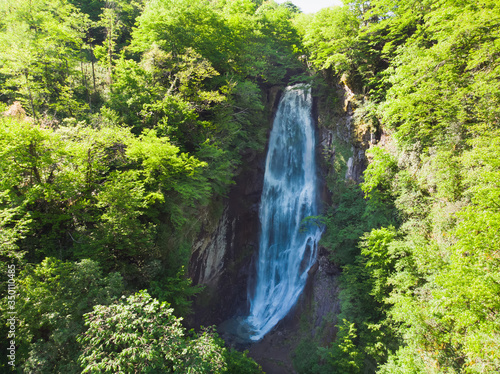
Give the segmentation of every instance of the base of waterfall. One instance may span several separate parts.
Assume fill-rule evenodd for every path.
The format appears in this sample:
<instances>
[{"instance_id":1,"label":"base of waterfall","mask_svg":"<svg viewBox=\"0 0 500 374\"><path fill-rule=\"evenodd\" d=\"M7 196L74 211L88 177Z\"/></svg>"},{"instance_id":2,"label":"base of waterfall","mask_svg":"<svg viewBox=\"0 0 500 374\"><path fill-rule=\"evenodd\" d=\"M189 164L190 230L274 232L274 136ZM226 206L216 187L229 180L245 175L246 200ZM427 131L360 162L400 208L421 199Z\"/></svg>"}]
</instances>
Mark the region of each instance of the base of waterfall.
<instances>
[{"instance_id":1,"label":"base of waterfall","mask_svg":"<svg viewBox=\"0 0 500 374\"><path fill-rule=\"evenodd\" d=\"M252 343L257 340L251 338L255 335L255 331L246 321L246 316L237 316L229 319L217 326L218 333L223 337L225 341L230 343L230 345L245 349Z\"/></svg>"},{"instance_id":2,"label":"base of waterfall","mask_svg":"<svg viewBox=\"0 0 500 374\"><path fill-rule=\"evenodd\" d=\"M247 349L254 344L259 342L267 335L273 331L280 330L280 326L283 326L282 321L286 321L286 317L282 318L272 326L269 330L264 333L253 326L248 322L248 316L239 316L228 319L217 326L217 330L220 335L228 345L235 347L241 350Z\"/></svg>"}]
</instances>

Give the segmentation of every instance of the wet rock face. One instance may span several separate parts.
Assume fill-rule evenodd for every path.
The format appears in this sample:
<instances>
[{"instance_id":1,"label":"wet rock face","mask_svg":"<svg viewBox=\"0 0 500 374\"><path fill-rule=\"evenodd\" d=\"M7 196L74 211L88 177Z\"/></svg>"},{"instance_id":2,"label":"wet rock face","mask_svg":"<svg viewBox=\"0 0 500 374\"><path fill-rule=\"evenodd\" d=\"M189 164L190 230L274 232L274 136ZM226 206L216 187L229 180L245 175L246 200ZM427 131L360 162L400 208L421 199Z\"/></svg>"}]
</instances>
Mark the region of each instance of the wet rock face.
<instances>
[{"instance_id":1,"label":"wet rock face","mask_svg":"<svg viewBox=\"0 0 500 374\"><path fill-rule=\"evenodd\" d=\"M334 164L339 163L345 166L345 174L342 172L342 177L346 180L351 180L360 184L362 175L367 165L365 152L367 146L352 139L352 137L345 134L340 133L336 130L325 128L319 128L319 145L321 148L324 161L322 172L325 176L336 172ZM349 122L349 118L344 118L339 120L337 127L342 126Z\"/></svg>"},{"instance_id":2,"label":"wet rock face","mask_svg":"<svg viewBox=\"0 0 500 374\"><path fill-rule=\"evenodd\" d=\"M214 232L209 236L201 236L198 241L194 243L193 248L196 257L193 263L193 269L195 273L194 280L197 284L217 284L218 278L224 268L224 263L227 247L231 247L234 239L234 228L236 221L229 222L227 206L221 218L218 223ZM229 237L228 234L231 230L233 236Z\"/></svg>"},{"instance_id":3,"label":"wet rock face","mask_svg":"<svg viewBox=\"0 0 500 374\"><path fill-rule=\"evenodd\" d=\"M353 155L348 159L347 166L347 170L345 176L345 180L352 180L360 184L362 175L366 167L366 162L365 151L356 147L352 148Z\"/></svg>"},{"instance_id":4,"label":"wet rock face","mask_svg":"<svg viewBox=\"0 0 500 374\"><path fill-rule=\"evenodd\" d=\"M198 240L194 244L190 264L189 272L194 284L203 284L206 288L194 303L194 309L195 315L191 318L193 326L218 324L236 314L243 313L247 306L247 287L253 255L258 249L258 236L259 224L258 209L262 190L264 170L264 157L256 154L236 178L235 183L224 203L224 210L213 232L202 231Z\"/></svg>"},{"instance_id":5,"label":"wet rock face","mask_svg":"<svg viewBox=\"0 0 500 374\"><path fill-rule=\"evenodd\" d=\"M337 105L330 106L324 102L318 103L317 117L319 132L319 146L323 160L322 171L324 176L340 173L343 179L357 183L362 181L362 175L367 165L365 151L372 145L376 143L381 134L374 133L372 127L360 120L354 109L360 102L352 91L343 81L335 85L335 93L338 98Z\"/></svg>"}]
</instances>

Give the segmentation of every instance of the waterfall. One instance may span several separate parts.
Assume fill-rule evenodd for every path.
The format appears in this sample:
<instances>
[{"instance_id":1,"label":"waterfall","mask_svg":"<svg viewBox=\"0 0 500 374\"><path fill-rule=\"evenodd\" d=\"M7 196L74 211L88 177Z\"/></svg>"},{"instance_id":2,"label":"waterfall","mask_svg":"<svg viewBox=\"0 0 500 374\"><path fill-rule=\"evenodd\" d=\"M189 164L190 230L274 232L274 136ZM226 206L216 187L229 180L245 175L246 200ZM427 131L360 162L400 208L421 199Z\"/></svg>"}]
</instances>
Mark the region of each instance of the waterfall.
<instances>
[{"instance_id":1,"label":"waterfall","mask_svg":"<svg viewBox=\"0 0 500 374\"><path fill-rule=\"evenodd\" d=\"M317 182L315 158L315 133L311 114L312 102L311 91L309 87L302 85L287 88L279 104L271 133L269 142L259 216L261 225L258 260L256 266L255 289L249 289L250 312L246 320L249 331L250 339L255 341L260 339L285 317L296 302L306 283L308 271L316 259L317 243L321 235L321 228L311 220L304 219L318 214Z\"/></svg>"}]
</instances>

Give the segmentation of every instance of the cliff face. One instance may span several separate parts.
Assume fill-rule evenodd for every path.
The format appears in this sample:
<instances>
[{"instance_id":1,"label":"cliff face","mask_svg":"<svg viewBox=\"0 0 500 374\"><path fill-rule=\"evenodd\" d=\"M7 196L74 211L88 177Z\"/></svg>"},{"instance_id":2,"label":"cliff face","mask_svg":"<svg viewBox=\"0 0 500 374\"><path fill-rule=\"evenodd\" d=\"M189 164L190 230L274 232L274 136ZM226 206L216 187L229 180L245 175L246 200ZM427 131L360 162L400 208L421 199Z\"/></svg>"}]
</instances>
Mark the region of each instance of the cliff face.
<instances>
[{"instance_id":1,"label":"cliff face","mask_svg":"<svg viewBox=\"0 0 500 374\"><path fill-rule=\"evenodd\" d=\"M355 95L345 82L341 80L331 86L328 94L317 99L317 119L319 131L319 145L322 152L322 173L325 178L332 177L337 177L360 183L362 175L367 165L365 151L380 138L375 125L362 116L362 110L355 113L356 108L363 105L364 98L359 95Z\"/></svg>"},{"instance_id":2,"label":"cliff face","mask_svg":"<svg viewBox=\"0 0 500 374\"><path fill-rule=\"evenodd\" d=\"M253 254L258 248L257 234L259 229L258 208L262 188L264 168L264 162L261 155L256 155L253 160L248 162L245 168L236 179L236 185L231 190L227 198L223 203L224 207L222 215L212 232L203 231L194 244L190 267L190 274L195 284L205 284L205 289L195 302L194 308L196 324L207 325L218 324L235 314L243 310L246 306L247 283Z\"/></svg>"}]
</instances>

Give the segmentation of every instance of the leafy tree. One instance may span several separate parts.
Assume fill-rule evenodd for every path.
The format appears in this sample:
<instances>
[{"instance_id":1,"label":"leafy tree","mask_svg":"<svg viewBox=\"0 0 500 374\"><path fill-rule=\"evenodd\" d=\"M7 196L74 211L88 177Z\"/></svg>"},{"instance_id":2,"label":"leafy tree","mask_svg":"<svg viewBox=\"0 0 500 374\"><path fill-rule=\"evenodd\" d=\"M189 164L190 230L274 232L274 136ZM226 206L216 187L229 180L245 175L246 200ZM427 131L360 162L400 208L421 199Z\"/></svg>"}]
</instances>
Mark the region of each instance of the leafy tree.
<instances>
[{"instance_id":1,"label":"leafy tree","mask_svg":"<svg viewBox=\"0 0 500 374\"><path fill-rule=\"evenodd\" d=\"M76 93L80 89L79 85L80 79L75 79L79 74L75 67L79 60L79 53L83 43L82 39L88 24L87 19L70 4L64 0L49 2L41 0L37 1L4 1L0 7L1 20L0 45L0 56L2 73L7 77L7 86L11 88L13 96L25 103L30 115L36 120L40 120L44 112L48 111L51 115L64 116L75 116L82 113L85 109L85 103L80 101Z\"/></svg>"},{"instance_id":2,"label":"leafy tree","mask_svg":"<svg viewBox=\"0 0 500 374\"><path fill-rule=\"evenodd\" d=\"M204 290L202 285L192 286L192 282L191 279L186 277L185 270L183 266L174 277L169 277L168 274L164 274L159 280L152 280L150 288L150 293L160 301L168 302L174 309L179 316L185 316L192 312L191 307L193 296Z\"/></svg>"},{"instance_id":3,"label":"leafy tree","mask_svg":"<svg viewBox=\"0 0 500 374\"><path fill-rule=\"evenodd\" d=\"M385 374L418 374L427 372L425 365L421 357L414 355L414 352L408 347L401 347L395 354L390 356L387 363L381 366L378 373Z\"/></svg>"},{"instance_id":4,"label":"leafy tree","mask_svg":"<svg viewBox=\"0 0 500 374\"><path fill-rule=\"evenodd\" d=\"M327 230L322 239L332 253L331 258L338 264L343 266L354 262L356 257L359 252L357 245L359 238L372 227L366 226L366 220L362 219L366 208L366 203L363 201L362 194L358 186L352 185L344 187L344 192L339 196L337 204L329 213L326 220Z\"/></svg>"},{"instance_id":5,"label":"leafy tree","mask_svg":"<svg viewBox=\"0 0 500 374\"><path fill-rule=\"evenodd\" d=\"M433 298L439 306L439 312L434 312L434 317L441 325L446 326L450 346L457 351L456 356L449 355L461 364L463 359L470 372L478 372L484 368L489 371L495 371L499 369L500 359L497 353L499 344L499 312L500 308L499 287L497 282L499 261L498 226L499 211L498 200L498 179L500 171L498 160L498 147L500 138L497 130L471 140L473 148L465 154L462 160L468 189L464 192L471 197L471 204L457 212L458 220L453 233L458 241L449 248L450 256L445 267L435 277L436 288L433 292Z\"/></svg>"},{"instance_id":6,"label":"leafy tree","mask_svg":"<svg viewBox=\"0 0 500 374\"><path fill-rule=\"evenodd\" d=\"M73 188L84 187L78 183L81 179L71 180L71 170L66 174L58 174L54 166L67 156L67 152L60 138L53 136L52 130L45 130L26 122L22 122L11 119L3 119L1 140L2 146L1 158L2 188L5 193L2 207L7 212L15 206L16 218L19 222L30 220L29 230L23 235L28 241L37 230L44 240L42 230L50 231L49 227L54 228L67 218L56 205L53 210L50 203L60 197L58 189L54 185L54 179L60 182L59 186L63 187L64 195L69 199L77 193ZM20 250L27 250L26 245ZM49 246L48 251L54 247Z\"/></svg>"},{"instance_id":7,"label":"leafy tree","mask_svg":"<svg viewBox=\"0 0 500 374\"><path fill-rule=\"evenodd\" d=\"M362 248L361 253L367 258L366 267L371 270L371 277L374 283L373 285L372 294L378 302L383 302L385 297L390 293L388 286L388 279L394 270L394 261L393 257L395 254L390 246L396 235L394 227L387 228L374 229L368 234L364 236L364 240L361 244Z\"/></svg>"},{"instance_id":8,"label":"leafy tree","mask_svg":"<svg viewBox=\"0 0 500 374\"><path fill-rule=\"evenodd\" d=\"M248 61L250 65L262 82L271 85L282 84L288 71L294 69L296 71L303 68L296 56L302 49L302 44L297 31L293 25L292 20L294 14L291 10L284 6L280 6L272 2L267 2L258 8L255 14L255 24L258 30L256 42L249 44L251 48L247 50L247 54L251 57Z\"/></svg>"},{"instance_id":9,"label":"leafy tree","mask_svg":"<svg viewBox=\"0 0 500 374\"><path fill-rule=\"evenodd\" d=\"M339 326L339 331L337 334L336 341L331 350L322 349L322 351L327 354L330 363L334 370L345 373L360 373L361 371L363 356L354 342L357 337L355 325L344 319L342 325Z\"/></svg>"},{"instance_id":10,"label":"leafy tree","mask_svg":"<svg viewBox=\"0 0 500 374\"><path fill-rule=\"evenodd\" d=\"M226 70L227 62L225 58L231 49L232 36L231 32L220 15L216 13L211 3L200 1L170 0L168 1L152 1L148 3L138 20L138 27L133 33L133 47L136 52L147 52L155 44L165 52L170 52L175 56L185 53L187 48L192 48L203 57L209 60L216 70Z\"/></svg>"},{"instance_id":11,"label":"leafy tree","mask_svg":"<svg viewBox=\"0 0 500 374\"><path fill-rule=\"evenodd\" d=\"M88 1L80 0L71 0L70 3L72 4L82 12L88 15L91 20L95 22L98 21L99 17L102 12L102 10L105 6L106 0L92 0Z\"/></svg>"},{"instance_id":12,"label":"leafy tree","mask_svg":"<svg viewBox=\"0 0 500 374\"><path fill-rule=\"evenodd\" d=\"M104 28L106 37L103 44L95 47L93 52L98 60L100 60L102 66L107 67L108 85L112 86L112 81L114 61L116 57L116 44L120 27L120 22L117 11L107 4L114 5L114 3L107 3L100 16L100 19L98 25Z\"/></svg>"},{"instance_id":13,"label":"leafy tree","mask_svg":"<svg viewBox=\"0 0 500 374\"><path fill-rule=\"evenodd\" d=\"M107 268L135 264L150 256L156 233L157 218L160 213L166 215L171 223L183 224L198 203L206 204L211 191L207 178L199 172L207 164L181 152L164 137L158 137L152 129L136 139L128 130L111 126L96 130L84 127L50 129L14 120L3 120L1 161L2 185L5 192L2 203L2 209L9 218L4 224L12 230L18 221L18 241L12 244L29 253L28 261L49 255L61 258L92 258ZM22 222L32 221L29 226L23 226ZM138 273L129 269L129 275Z\"/></svg>"},{"instance_id":14,"label":"leafy tree","mask_svg":"<svg viewBox=\"0 0 500 374\"><path fill-rule=\"evenodd\" d=\"M259 374L264 373L261 367L252 359L247 356L248 351L240 352L234 349L229 349L231 350L226 350L226 356L227 368L226 372L230 374L232 373L251 374Z\"/></svg>"},{"instance_id":15,"label":"leafy tree","mask_svg":"<svg viewBox=\"0 0 500 374\"><path fill-rule=\"evenodd\" d=\"M478 9L475 4L467 2L464 8L451 3L445 3L427 15L425 25L406 44L395 61L395 70L391 77L392 88L388 91L388 98L384 106L384 119L387 124L398 129L397 137L406 144L418 141L424 146L436 141L442 141L444 137L463 137L470 123L493 117L483 112L484 105L493 106L493 92L499 88L496 84L489 85L490 79L498 63L492 61L490 71L477 74L487 59L497 49L491 45L497 34L488 32L494 22L499 7L489 2L484 3L484 8ZM475 90L481 86L481 91Z\"/></svg>"},{"instance_id":16,"label":"leafy tree","mask_svg":"<svg viewBox=\"0 0 500 374\"><path fill-rule=\"evenodd\" d=\"M204 141L206 137L202 140L189 137L204 136L204 123L198 120L198 116L209 109L214 105L225 101L225 96L216 90L209 90L204 88L204 81L218 75L207 60L190 48L183 54L174 57L171 53L167 53L155 45L145 54L140 64L130 60L121 60L116 67L115 82L112 86L112 92L108 106L113 110L121 114L123 122L135 127L137 131L145 127L158 129L165 135L173 136L179 145L188 147L191 152L197 143Z\"/></svg>"},{"instance_id":17,"label":"leafy tree","mask_svg":"<svg viewBox=\"0 0 500 374\"><path fill-rule=\"evenodd\" d=\"M489 31L498 19L498 6L488 1L479 6L475 3L433 2L399 4L388 2L373 2L372 16L393 13L381 18L373 17L367 31L374 31L383 24L389 32L382 51L393 65L386 72L390 88L377 111L383 115L382 122L392 128L396 142L395 159L389 160L378 151L366 173L363 188L370 197L379 196L379 206L394 203L402 223L397 233L388 229L373 230L361 245L373 287L371 291L380 303L384 303L388 322L392 321L403 343L381 368L382 372L477 372L498 370L498 359L493 351L498 345L498 321L497 278L496 233L497 197L495 192L498 166L496 160L497 129L498 112L484 108L496 108L498 86L492 79L498 63L490 58L497 50L493 42L499 35Z\"/></svg>"},{"instance_id":18,"label":"leafy tree","mask_svg":"<svg viewBox=\"0 0 500 374\"><path fill-rule=\"evenodd\" d=\"M111 273L105 276L97 263L90 260L83 260L77 263L59 261L53 258L46 258L40 265L27 265L17 278L18 284L18 296L16 300L16 312L20 322L16 329L17 355L16 360L25 371L34 372L55 372L78 373L79 369L76 361L80 353L79 347L76 341L76 335L83 331L83 314L91 310L93 305L109 303L123 291L122 277L116 273Z\"/></svg>"},{"instance_id":19,"label":"leafy tree","mask_svg":"<svg viewBox=\"0 0 500 374\"><path fill-rule=\"evenodd\" d=\"M186 332L180 323L180 319L175 317L166 303L160 303L143 291L120 302L105 306L96 306L93 311L85 316L88 330L80 336L78 340L83 346L83 350L80 360L84 373L95 372L111 373L118 372L142 372L147 373L160 371L165 373L182 372L204 373L217 372L224 372L227 367L224 360L225 350L211 330L207 330L192 337L186 336Z\"/></svg>"},{"instance_id":20,"label":"leafy tree","mask_svg":"<svg viewBox=\"0 0 500 374\"><path fill-rule=\"evenodd\" d=\"M337 74L347 73L354 69L354 64L356 49L355 41L358 34L359 22L357 18L351 13L347 7L332 7L325 8L316 13L311 23L307 26L304 37L305 41L304 44L311 52L310 61L319 69L331 69Z\"/></svg>"},{"instance_id":21,"label":"leafy tree","mask_svg":"<svg viewBox=\"0 0 500 374\"><path fill-rule=\"evenodd\" d=\"M301 13L301 11L299 7L294 4L290 1L286 1L280 5L290 10L293 13Z\"/></svg>"},{"instance_id":22,"label":"leafy tree","mask_svg":"<svg viewBox=\"0 0 500 374\"><path fill-rule=\"evenodd\" d=\"M312 339L304 339L299 342L294 352L292 361L294 368L298 372L302 374L325 373L331 372L331 368L321 365L322 360L316 342L312 341Z\"/></svg>"}]
</instances>

